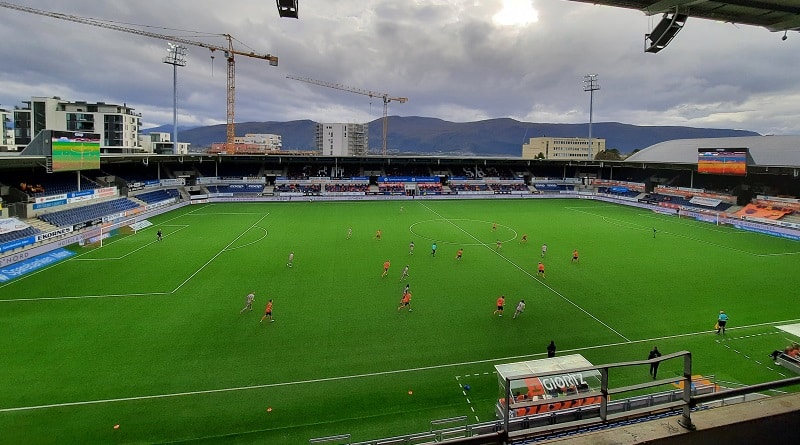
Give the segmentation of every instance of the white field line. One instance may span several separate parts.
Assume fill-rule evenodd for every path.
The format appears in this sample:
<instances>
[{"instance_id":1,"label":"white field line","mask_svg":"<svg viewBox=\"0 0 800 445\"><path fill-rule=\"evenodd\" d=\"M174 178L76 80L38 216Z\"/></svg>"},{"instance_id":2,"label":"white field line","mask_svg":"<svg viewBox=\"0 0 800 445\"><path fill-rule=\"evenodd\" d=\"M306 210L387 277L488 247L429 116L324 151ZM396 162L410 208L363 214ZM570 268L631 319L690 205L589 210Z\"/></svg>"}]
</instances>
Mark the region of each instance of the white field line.
<instances>
[{"instance_id":1,"label":"white field line","mask_svg":"<svg viewBox=\"0 0 800 445\"><path fill-rule=\"evenodd\" d=\"M792 252L771 253L761 254L717 243L664 230L659 230L658 233L665 234L686 239L692 241L713 246L718 248L756 257L783 256L800 254L800 251ZM573 209L574 211L598 217L608 223L634 230L650 231L653 228L609 217L586 211ZM737 232L728 232L727 234L732 235Z\"/></svg>"},{"instance_id":2,"label":"white field line","mask_svg":"<svg viewBox=\"0 0 800 445\"><path fill-rule=\"evenodd\" d=\"M262 227L256 227L259 229L263 230L264 234L258 239L249 243L230 249L226 249L227 252L231 252L231 251L250 246L262 240L267 237L268 233L267 229L266 229Z\"/></svg>"},{"instance_id":3,"label":"white field line","mask_svg":"<svg viewBox=\"0 0 800 445\"><path fill-rule=\"evenodd\" d=\"M224 252L229 251L228 248L257 224L261 222L270 213L267 213L247 229L245 230L230 243L207 262L192 274L172 291L164 292L118 294L99 295L77 296L45 297L29 298L7 299L0 299L0 303L28 302L35 301L71 300L84 299L114 298L171 295L175 293L217 257ZM20 280L28 277L58 265L56 264L31 273L20 278ZM4 285L0 285L0 289L12 283L20 281L18 279ZM70 259L75 259L78 257L74 257ZM81 254L77 256L85 255Z\"/></svg>"},{"instance_id":4,"label":"white field line","mask_svg":"<svg viewBox=\"0 0 800 445\"><path fill-rule=\"evenodd\" d=\"M4 284L0 285L0 289L19 282L26 279L36 276L38 274L50 269L64 264L70 261L78 260L79 258L94 251L88 251L77 255L43 268L30 273ZM164 222L169 222L207 207L208 206L202 206L185 213L171 218ZM108 246L122 239L117 239L106 244ZM0 300L0 302L13 301L15 300Z\"/></svg>"},{"instance_id":5,"label":"white field line","mask_svg":"<svg viewBox=\"0 0 800 445\"><path fill-rule=\"evenodd\" d=\"M70 300L91 299L112 298L133 297L154 296L171 295L173 292L152 292L150 293L141 293L119 294L90 295L76 296L47 297L23 298L8 300L0 300L0 303L23 302L57 300Z\"/></svg>"},{"instance_id":6,"label":"white field line","mask_svg":"<svg viewBox=\"0 0 800 445\"><path fill-rule=\"evenodd\" d=\"M448 219L441 218L437 219L432 219L415 222L409 227L409 231L416 237L430 241L434 241L440 244L471 246L488 246L484 243L479 241L476 243L459 243L436 239L415 233L413 229L416 225L432 222L443 221L453 225L453 221L462 221L486 223L486 224L491 226L492 222L472 219ZM500 240L502 244L512 241L517 238L518 234L515 230L510 227L501 224L497 224L498 227L505 228L513 232L513 236L510 239ZM471 238L476 239L476 238L470 235Z\"/></svg>"},{"instance_id":7,"label":"white field line","mask_svg":"<svg viewBox=\"0 0 800 445\"><path fill-rule=\"evenodd\" d=\"M258 225L261 221L269 215L269 213L266 213L249 227L243 231L227 245L193 273L174 289L173 289L171 293L175 293L176 292L192 279L219 256L223 253L227 251L236 241L247 233L252 229Z\"/></svg>"},{"instance_id":8,"label":"white field line","mask_svg":"<svg viewBox=\"0 0 800 445\"><path fill-rule=\"evenodd\" d=\"M503 255L499 250L493 249L487 244L483 243L477 238L460 227L423 203L421 203L422 206L438 216L443 220L448 222L455 227L485 247L532 279L582 312L597 322L627 341L631 341L628 338L571 300L547 284L540 280L528 271L526 270Z\"/></svg>"},{"instance_id":9,"label":"white field line","mask_svg":"<svg viewBox=\"0 0 800 445\"><path fill-rule=\"evenodd\" d=\"M154 240L118 257L94 258L75 258L74 261L100 261L115 260L119 260L123 259L132 254L138 251L156 243L158 241ZM179 231L189 227L188 225L184 225L180 226L171 225L165 227L178 227L180 228L170 233L163 236L165 238L178 232ZM163 225L158 225L163 227Z\"/></svg>"},{"instance_id":10,"label":"white field line","mask_svg":"<svg viewBox=\"0 0 800 445\"><path fill-rule=\"evenodd\" d=\"M196 395L222 393L280 387L285 387L346 380L419 372L488 363L500 363L543 356L546 352L497 358L411 368L313 379L234 387L161 394L81 401L5 408L0 408L0 413L26 411L50 408L93 405L130 401L161 399ZM710 335L715 330L706 330L695 332L657 337L653 338L634 340L562 350L561 353L569 353L642 343L650 343L670 339L706 335ZM789 322L798 322L800 318L782 321L760 323L744 326L727 328L729 331L764 326L772 326Z\"/></svg>"}]
</instances>

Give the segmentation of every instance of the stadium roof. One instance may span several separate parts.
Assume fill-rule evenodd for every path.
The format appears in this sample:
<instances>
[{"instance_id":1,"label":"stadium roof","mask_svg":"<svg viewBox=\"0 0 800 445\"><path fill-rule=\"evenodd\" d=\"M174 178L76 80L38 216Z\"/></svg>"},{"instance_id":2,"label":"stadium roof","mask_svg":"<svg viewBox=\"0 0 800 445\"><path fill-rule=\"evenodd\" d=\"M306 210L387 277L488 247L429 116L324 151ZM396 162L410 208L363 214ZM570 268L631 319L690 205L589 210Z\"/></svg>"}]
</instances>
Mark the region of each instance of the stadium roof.
<instances>
[{"instance_id":1,"label":"stadium roof","mask_svg":"<svg viewBox=\"0 0 800 445\"><path fill-rule=\"evenodd\" d=\"M688 164L698 164L698 148L721 148L726 149L747 148L751 158L753 166L774 167L800 167L800 136L749 136L747 137L709 138L695 139L683 139L667 141L650 146L628 157L625 162Z\"/></svg>"}]
</instances>

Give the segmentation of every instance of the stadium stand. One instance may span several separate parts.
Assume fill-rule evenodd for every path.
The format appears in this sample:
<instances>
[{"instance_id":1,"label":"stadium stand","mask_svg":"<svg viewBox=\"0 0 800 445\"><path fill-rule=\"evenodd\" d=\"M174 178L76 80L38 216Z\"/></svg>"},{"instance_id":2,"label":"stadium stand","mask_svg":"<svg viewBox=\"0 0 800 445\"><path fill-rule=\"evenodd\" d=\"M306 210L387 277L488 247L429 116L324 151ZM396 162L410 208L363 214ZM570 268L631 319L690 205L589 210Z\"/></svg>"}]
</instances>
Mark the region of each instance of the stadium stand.
<instances>
[{"instance_id":1,"label":"stadium stand","mask_svg":"<svg viewBox=\"0 0 800 445\"><path fill-rule=\"evenodd\" d=\"M148 204L152 204L160 202L165 201L171 198L180 198L180 192L176 189L165 189L163 190L158 190L144 193L133 196L135 198L143 201Z\"/></svg>"},{"instance_id":2,"label":"stadium stand","mask_svg":"<svg viewBox=\"0 0 800 445\"><path fill-rule=\"evenodd\" d=\"M381 183L378 185L379 189L379 194L390 195L405 195L405 183Z\"/></svg>"},{"instance_id":3,"label":"stadium stand","mask_svg":"<svg viewBox=\"0 0 800 445\"><path fill-rule=\"evenodd\" d=\"M279 193L301 193L305 195L319 195L321 192L321 184L312 184L286 183L284 184L276 184L274 188L274 192Z\"/></svg>"},{"instance_id":4,"label":"stadium stand","mask_svg":"<svg viewBox=\"0 0 800 445\"><path fill-rule=\"evenodd\" d=\"M0 244L12 241L41 233L41 231L34 227L27 227L27 228L6 233L0 234Z\"/></svg>"},{"instance_id":5,"label":"stadium stand","mask_svg":"<svg viewBox=\"0 0 800 445\"><path fill-rule=\"evenodd\" d=\"M104 217L105 216L130 210L139 207L139 205L127 198L120 198L109 201L78 207L60 211L43 214L39 216L41 220L59 227L68 226Z\"/></svg>"},{"instance_id":6,"label":"stadium stand","mask_svg":"<svg viewBox=\"0 0 800 445\"><path fill-rule=\"evenodd\" d=\"M264 189L264 184L229 184L227 185L214 185L206 187L210 193L225 193L239 195L250 195L263 193Z\"/></svg>"}]
</instances>

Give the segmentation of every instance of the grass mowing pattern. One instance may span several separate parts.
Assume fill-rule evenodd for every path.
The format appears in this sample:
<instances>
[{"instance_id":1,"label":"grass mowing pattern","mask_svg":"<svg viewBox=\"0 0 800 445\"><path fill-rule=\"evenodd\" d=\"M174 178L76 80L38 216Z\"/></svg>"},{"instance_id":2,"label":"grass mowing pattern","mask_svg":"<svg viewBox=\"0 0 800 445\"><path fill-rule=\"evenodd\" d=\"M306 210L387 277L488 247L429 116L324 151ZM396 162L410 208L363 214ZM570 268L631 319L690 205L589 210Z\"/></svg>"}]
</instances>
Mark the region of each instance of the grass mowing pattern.
<instances>
[{"instance_id":1,"label":"grass mowing pattern","mask_svg":"<svg viewBox=\"0 0 800 445\"><path fill-rule=\"evenodd\" d=\"M772 366L767 354L793 340L773 325L800 321L796 309L800 243L600 202L577 200L421 201L410 203L385 202L217 204L186 207L154 218L155 228L107 240L102 248L77 248L78 257L0 286L0 342L4 387L0 395L0 443L306 443L313 437L352 432L354 441L428 430L430 420L468 414L470 422L492 420L498 392L492 364L543 357L547 343L554 339L561 355L575 350L596 364L643 359L655 343L663 353L686 349L693 352L695 371L727 382L749 384L781 378L782 369ZM409 264L413 312L396 311L403 286L399 274ZM730 314L728 341L709 333L721 308ZM622 371L615 381L622 386L649 378L644 368ZM543 242L547 242L546 279L535 278ZM274 299L274 323L258 321L269 298ZM491 316L499 294L508 297L505 317ZM663 363L658 376L681 375L680 364ZM240 314L246 293L257 293L253 311ZM524 297L528 309L519 319L512 320L513 308ZM387 278L380 278L385 260L393 262ZM293 268L285 266L289 251L296 253ZM473 388L466 398L459 387L467 382ZM573 248L580 251L580 263L571 262ZM155 242L156 229L164 231L164 242ZM435 258L429 253L432 241L439 242ZM456 250L464 248L463 261L455 261ZM407 248L412 239L417 244L413 256Z\"/></svg>"}]
</instances>

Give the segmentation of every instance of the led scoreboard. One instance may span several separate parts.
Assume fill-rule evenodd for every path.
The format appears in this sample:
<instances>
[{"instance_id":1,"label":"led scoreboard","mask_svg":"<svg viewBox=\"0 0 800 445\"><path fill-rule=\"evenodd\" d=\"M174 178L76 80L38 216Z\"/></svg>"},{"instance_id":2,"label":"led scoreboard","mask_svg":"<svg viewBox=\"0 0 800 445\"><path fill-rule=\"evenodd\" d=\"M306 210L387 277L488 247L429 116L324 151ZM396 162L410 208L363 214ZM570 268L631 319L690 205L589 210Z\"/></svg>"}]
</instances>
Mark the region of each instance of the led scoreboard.
<instances>
[{"instance_id":1,"label":"led scoreboard","mask_svg":"<svg viewBox=\"0 0 800 445\"><path fill-rule=\"evenodd\" d=\"M748 148L698 148L698 173L744 176L746 175Z\"/></svg>"}]
</instances>

